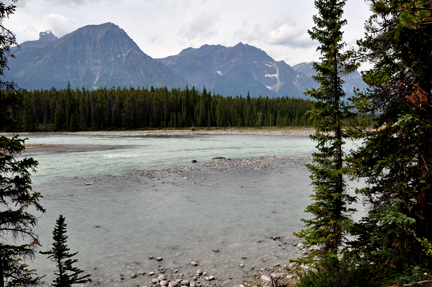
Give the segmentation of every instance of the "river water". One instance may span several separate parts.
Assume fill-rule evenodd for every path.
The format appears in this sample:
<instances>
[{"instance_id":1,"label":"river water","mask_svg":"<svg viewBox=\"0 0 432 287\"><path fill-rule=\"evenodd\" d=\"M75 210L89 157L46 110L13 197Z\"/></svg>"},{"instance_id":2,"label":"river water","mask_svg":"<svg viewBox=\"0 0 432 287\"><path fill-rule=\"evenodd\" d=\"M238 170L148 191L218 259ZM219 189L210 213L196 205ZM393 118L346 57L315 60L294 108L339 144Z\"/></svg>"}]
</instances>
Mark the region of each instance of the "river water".
<instances>
[{"instance_id":1,"label":"river water","mask_svg":"<svg viewBox=\"0 0 432 287\"><path fill-rule=\"evenodd\" d=\"M64 214L68 227L68 244L72 251L79 251L77 266L92 274L93 282L99 282L100 286L146 286L151 278L147 274L131 280L130 275L137 271L154 272L160 264L173 276L184 273L184 278L190 279L196 268L189 265L191 260L198 260L199 268L216 277L220 285L233 286L242 281L246 270L263 268L277 264L288 264L288 260L303 255L292 245L300 241L291 234L302 228L301 218L307 217L303 210L310 202L309 196L312 192L308 171L303 163L315 150L315 145L308 137L279 136L229 135L167 136L123 137L29 134L27 144L67 144L110 145L110 149L82 152L29 154L39 161L38 173L32 176L34 188L44 196L40 203L48 210L45 214L36 214L41 218L35 229L43 245L39 250L46 250L51 247L52 237L51 233L59 214ZM39 254L30 267L38 268L39 274L48 274L47 281L51 280L55 265ZM232 159L231 166L223 168L210 160L217 155ZM285 243L269 239L264 236L282 236ZM147 259L151 255L164 257L160 263ZM246 158L258 161L254 165L240 159ZM139 176L136 171L149 175L150 170L153 176ZM196 160L198 164L192 164L190 160ZM275 156L284 158L268 159Z\"/></svg>"}]
</instances>

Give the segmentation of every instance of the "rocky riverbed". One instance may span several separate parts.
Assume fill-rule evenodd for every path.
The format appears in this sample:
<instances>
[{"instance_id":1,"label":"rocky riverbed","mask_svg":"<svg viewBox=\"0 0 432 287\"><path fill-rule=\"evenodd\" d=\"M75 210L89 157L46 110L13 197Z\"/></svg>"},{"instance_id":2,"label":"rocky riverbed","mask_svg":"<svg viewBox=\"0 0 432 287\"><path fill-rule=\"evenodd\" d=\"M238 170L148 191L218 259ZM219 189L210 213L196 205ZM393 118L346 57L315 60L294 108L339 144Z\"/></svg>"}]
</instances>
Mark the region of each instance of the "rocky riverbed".
<instances>
[{"instance_id":1,"label":"rocky riverbed","mask_svg":"<svg viewBox=\"0 0 432 287\"><path fill-rule=\"evenodd\" d=\"M308 204L312 189L305 164L312 162L310 157L275 157L265 157L233 159L220 157L201 162L191 159L190 164L150 170L135 170L119 175L106 175L91 177L60 177L48 182L41 181L34 187L44 195L42 204L49 212L65 214L67 221L71 220L69 233L72 251L79 250L80 267L91 273L94 286L238 286L257 279L263 284L270 284L268 280L279 276L285 280L291 280L288 269L289 260L306 255L309 250L298 247L299 241L291 233L302 228L300 218L305 217L303 210ZM44 242L50 241L51 226L43 226L41 232ZM38 258L36 268L44 274L48 272L49 268Z\"/></svg>"}]
</instances>

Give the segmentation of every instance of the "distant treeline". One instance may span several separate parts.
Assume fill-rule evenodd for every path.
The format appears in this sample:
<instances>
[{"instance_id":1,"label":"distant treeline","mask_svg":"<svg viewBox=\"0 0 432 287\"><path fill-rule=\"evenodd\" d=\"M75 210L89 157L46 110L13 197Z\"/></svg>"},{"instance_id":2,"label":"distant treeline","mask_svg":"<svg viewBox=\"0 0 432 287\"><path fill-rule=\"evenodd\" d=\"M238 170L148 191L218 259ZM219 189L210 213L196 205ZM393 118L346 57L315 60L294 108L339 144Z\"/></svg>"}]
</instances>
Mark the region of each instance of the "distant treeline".
<instances>
[{"instance_id":1,"label":"distant treeline","mask_svg":"<svg viewBox=\"0 0 432 287\"><path fill-rule=\"evenodd\" d=\"M213 95L205 89L198 91L194 88L186 90L161 88L130 88L126 89L116 88L102 88L95 90L77 89L73 90L69 88L62 90L53 89L49 90L20 91L23 97L24 105L23 109L11 109L12 117L18 121L13 130L29 131L48 130L61 131L100 130L155 128L212 127L224 127L295 126L306 126L312 124L306 112L312 109L313 102L297 98L280 97L276 98L255 98L238 96L234 97L226 97L219 95Z\"/></svg>"}]
</instances>

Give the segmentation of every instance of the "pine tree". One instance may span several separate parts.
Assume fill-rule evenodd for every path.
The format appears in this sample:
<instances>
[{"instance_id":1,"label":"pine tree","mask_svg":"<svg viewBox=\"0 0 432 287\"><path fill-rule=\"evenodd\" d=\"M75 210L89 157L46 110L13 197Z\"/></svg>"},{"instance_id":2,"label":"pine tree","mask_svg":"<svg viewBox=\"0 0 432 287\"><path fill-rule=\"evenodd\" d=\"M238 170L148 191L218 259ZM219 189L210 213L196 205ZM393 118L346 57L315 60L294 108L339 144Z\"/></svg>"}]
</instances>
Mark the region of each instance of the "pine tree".
<instances>
[{"instance_id":1,"label":"pine tree","mask_svg":"<svg viewBox=\"0 0 432 287\"><path fill-rule=\"evenodd\" d=\"M315 202L308 206L305 211L313 214L313 219L303 220L308 228L294 235L305 239L306 246L314 245L321 246L324 251L336 252L343 242L344 237L351 222L349 215L354 210L348 207L356 198L347 194L344 176L350 170L344 166L344 155L342 149L346 135L342 128L342 119L350 115L342 99L345 95L342 86L341 76L352 71L357 67L353 65L346 64L349 54L341 52L345 44L342 40L342 28L347 22L341 19L346 0L315 0L315 6L318 10L318 14L314 16L315 27L309 33L312 39L320 41L320 46L316 49L321 52L321 63L313 63L317 74L314 78L321 86L317 89L307 90L306 94L316 99L315 108L311 113L316 122L316 133L310 137L317 142L318 152L313 154L313 164L309 164L308 168L311 172L311 177L315 192L312 196Z\"/></svg>"},{"instance_id":2,"label":"pine tree","mask_svg":"<svg viewBox=\"0 0 432 287\"><path fill-rule=\"evenodd\" d=\"M425 251L424 242L432 242L432 112L431 101L432 79L432 28L430 24L431 6L430 1L386 0L384 1L370 1L373 14L367 23L365 38L358 42L360 48L359 55L360 59L374 64L374 68L363 73L363 79L369 86L367 91L360 94L357 100L358 108L365 113L375 114L376 129L362 133L364 145L353 155L353 163L358 176L365 179L367 186L357 192L364 195L370 209L367 216L353 230L356 240L351 245L362 257L366 264L373 263L379 270L375 273L385 276L394 276L416 266L431 269L432 261Z\"/></svg>"},{"instance_id":3,"label":"pine tree","mask_svg":"<svg viewBox=\"0 0 432 287\"><path fill-rule=\"evenodd\" d=\"M16 158L25 149L24 140L16 136L9 138L2 135L0 139L0 255L0 286L33 286L41 284L34 269L29 269L28 265L21 261L25 259L32 259L35 252L34 248L39 244L37 235L32 230L38 219L27 211L31 206L37 211L45 211L39 203L40 194L32 191L30 175L30 171L35 171L38 162L31 158ZM0 131L9 126L13 126L15 122L12 118L11 112L15 112L23 107L22 94L16 93L16 85L12 82L7 82L0 78ZM7 5L0 1L0 76L4 76L4 71L7 67L8 56L15 57L10 52L10 46L17 46L15 35L3 25L3 20L15 12L15 4Z\"/></svg>"},{"instance_id":4,"label":"pine tree","mask_svg":"<svg viewBox=\"0 0 432 287\"><path fill-rule=\"evenodd\" d=\"M46 255L49 255L48 258L56 262L57 272L53 272L57 277L53 281L54 284L51 286L62 287L69 287L75 284L80 284L92 281L91 280L90 277L92 275L88 274L83 276L79 275L85 271L73 266L74 263L78 262L78 259L72 259L78 252L73 253L69 253L69 249L66 244L68 236L66 234L66 228L65 217L62 215L60 215L56 222L56 225L53 232L53 240L54 238L53 246L51 250L39 253Z\"/></svg>"}]
</instances>

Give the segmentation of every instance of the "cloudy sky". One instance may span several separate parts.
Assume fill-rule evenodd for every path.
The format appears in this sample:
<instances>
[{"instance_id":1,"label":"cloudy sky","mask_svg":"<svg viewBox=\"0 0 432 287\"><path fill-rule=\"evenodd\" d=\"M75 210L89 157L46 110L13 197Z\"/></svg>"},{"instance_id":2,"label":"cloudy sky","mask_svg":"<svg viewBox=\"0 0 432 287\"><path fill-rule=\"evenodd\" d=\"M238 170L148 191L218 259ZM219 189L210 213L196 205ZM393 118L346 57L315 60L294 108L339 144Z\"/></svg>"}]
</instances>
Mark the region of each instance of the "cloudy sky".
<instances>
[{"instance_id":1,"label":"cloudy sky","mask_svg":"<svg viewBox=\"0 0 432 287\"><path fill-rule=\"evenodd\" d=\"M60 37L85 25L111 22L123 29L138 45L147 54L156 59L177 54L183 49L190 47L197 48L205 44L219 44L230 47L242 42L259 48L265 51L276 60L283 60L291 65L306 61L319 60L319 55L316 51L317 43L311 41L307 32L313 25L312 16L317 13L312 0L115 0L18 0L16 13L3 23L16 34L19 43L29 40L37 40L40 31L51 30L56 36ZM355 44L355 40L363 36L364 23L370 14L368 5L362 0L351 0L346 4L344 17L349 21L345 29L344 39L350 47Z\"/></svg>"}]
</instances>

